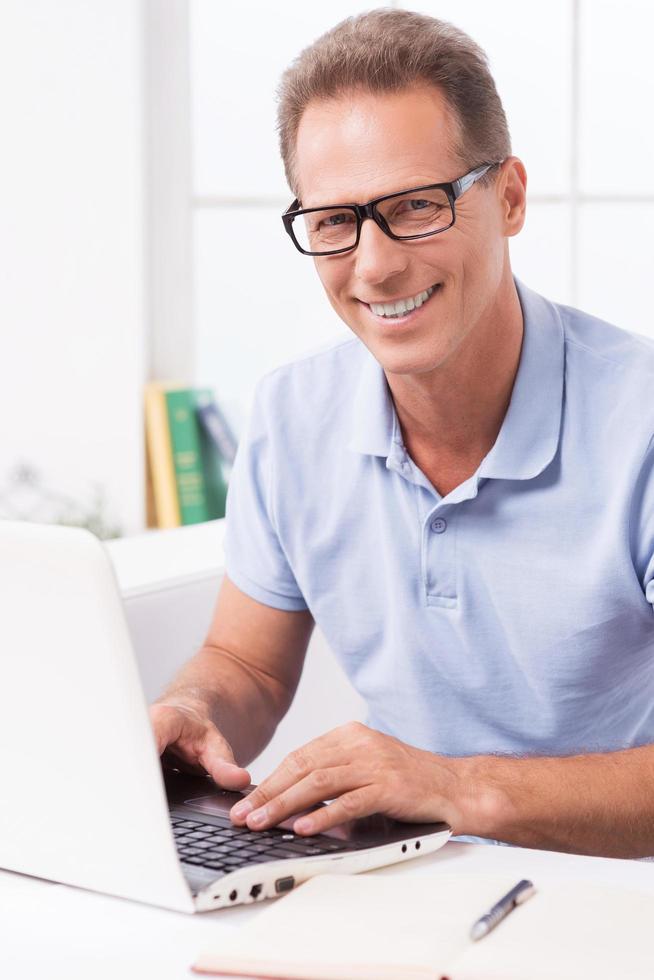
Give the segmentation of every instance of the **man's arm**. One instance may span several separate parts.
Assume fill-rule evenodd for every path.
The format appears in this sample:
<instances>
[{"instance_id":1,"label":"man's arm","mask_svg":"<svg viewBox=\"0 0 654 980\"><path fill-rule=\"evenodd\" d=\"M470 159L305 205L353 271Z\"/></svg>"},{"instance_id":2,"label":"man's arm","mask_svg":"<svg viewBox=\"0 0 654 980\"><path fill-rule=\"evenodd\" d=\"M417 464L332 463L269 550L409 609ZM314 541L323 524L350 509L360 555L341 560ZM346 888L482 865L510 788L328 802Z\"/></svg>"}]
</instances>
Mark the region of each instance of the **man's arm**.
<instances>
[{"instance_id":1,"label":"man's arm","mask_svg":"<svg viewBox=\"0 0 654 980\"><path fill-rule=\"evenodd\" d=\"M297 687L313 625L311 614L305 611L288 612L264 605L247 596L225 576L220 589L211 625L202 647L182 669L170 686L151 708L151 717L161 752L168 746L189 761L202 764L200 745L196 753L193 740L203 741L199 735L184 733L184 747L177 736L182 715L208 727L210 736L214 727L227 745L224 753L217 738L212 739L214 750L230 761L230 755L240 766L245 765L258 755L270 740L278 723L289 707ZM189 758L195 751L197 758Z\"/></svg>"},{"instance_id":2,"label":"man's arm","mask_svg":"<svg viewBox=\"0 0 654 980\"><path fill-rule=\"evenodd\" d=\"M607 753L559 757L515 759L496 757L479 757L460 761L468 770L469 785L479 787L472 798L468 820L480 829L462 831L503 840L522 846L624 858L654 856L654 746L648 746Z\"/></svg>"}]
</instances>

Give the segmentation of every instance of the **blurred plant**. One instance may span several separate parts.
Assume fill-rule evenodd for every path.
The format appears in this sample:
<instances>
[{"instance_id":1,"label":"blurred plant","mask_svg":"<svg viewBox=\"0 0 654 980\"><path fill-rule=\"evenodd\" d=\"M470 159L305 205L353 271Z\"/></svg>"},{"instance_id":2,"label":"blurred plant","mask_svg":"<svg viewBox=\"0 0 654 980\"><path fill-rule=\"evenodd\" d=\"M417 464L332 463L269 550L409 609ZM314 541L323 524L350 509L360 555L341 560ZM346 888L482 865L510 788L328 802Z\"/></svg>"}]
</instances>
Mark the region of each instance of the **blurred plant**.
<instances>
[{"instance_id":1,"label":"blurred plant","mask_svg":"<svg viewBox=\"0 0 654 980\"><path fill-rule=\"evenodd\" d=\"M48 489L37 469L29 463L20 463L9 473L5 488L0 487L0 517L44 523L50 523L85 528L101 539L121 537L123 532L120 526L112 523L105 516L107 505L104 491L100 483L93 484L91 505L85 505L59 492Z\"/></svg>"}]
</instances>

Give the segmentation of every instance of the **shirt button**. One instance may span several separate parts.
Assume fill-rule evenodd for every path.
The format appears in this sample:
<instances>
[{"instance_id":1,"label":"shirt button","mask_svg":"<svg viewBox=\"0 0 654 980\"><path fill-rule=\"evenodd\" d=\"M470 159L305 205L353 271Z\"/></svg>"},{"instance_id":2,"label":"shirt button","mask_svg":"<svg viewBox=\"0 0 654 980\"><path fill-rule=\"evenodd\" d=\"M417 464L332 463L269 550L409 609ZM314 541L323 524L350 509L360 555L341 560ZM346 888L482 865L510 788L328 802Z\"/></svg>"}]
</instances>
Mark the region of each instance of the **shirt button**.
<instances>
[{"instance_id":1,"label":"shirt button","mask_svg":"<svg viewBox=\"0 0 654 980\"><path fill-rule=\"evenodd\" d=\"M438 534L444 533L447 527L447 523L445 519L441 518L435 518L431 523L431 527L432 531Z\"/></svg>"}]
</instances>

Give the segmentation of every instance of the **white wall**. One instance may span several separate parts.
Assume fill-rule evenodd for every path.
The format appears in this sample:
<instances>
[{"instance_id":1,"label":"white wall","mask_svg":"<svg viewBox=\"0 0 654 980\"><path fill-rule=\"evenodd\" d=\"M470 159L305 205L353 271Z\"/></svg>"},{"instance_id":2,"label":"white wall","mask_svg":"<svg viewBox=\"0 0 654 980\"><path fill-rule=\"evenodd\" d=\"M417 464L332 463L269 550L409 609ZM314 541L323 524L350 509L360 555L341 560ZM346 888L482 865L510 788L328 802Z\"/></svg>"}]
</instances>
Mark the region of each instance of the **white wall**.
<instances>
[{"instance_id":1,"label":"white wall","mask_svg":"<svg viewBox=\"0 0 654 980\"><path fill-rule=\"evenodd\" d=\"M144 371L144 233L142 64L143 54L141 0L0 0L0 414L1 421L0 498L9 474L20 461L31 462L41 471L48 488L90 502L95 482L104 488L108 502L107 517L129 532L143 524L141 388ZM35 509L40 519L50 518L48 506Z\"/></svg>"}]
</instances>

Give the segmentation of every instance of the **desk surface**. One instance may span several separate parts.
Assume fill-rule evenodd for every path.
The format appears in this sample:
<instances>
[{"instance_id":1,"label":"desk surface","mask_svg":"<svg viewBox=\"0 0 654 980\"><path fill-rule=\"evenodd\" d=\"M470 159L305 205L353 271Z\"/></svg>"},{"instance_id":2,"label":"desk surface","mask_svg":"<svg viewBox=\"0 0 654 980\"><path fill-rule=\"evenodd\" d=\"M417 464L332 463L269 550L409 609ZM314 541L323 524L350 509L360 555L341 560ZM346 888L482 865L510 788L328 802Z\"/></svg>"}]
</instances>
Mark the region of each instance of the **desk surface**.
<instances>
[{"instance_id":1,"label":"desk surface","mask_svg":"<svg viewBox=\"0 0 654 980\"><path fill-rule=\"evenodd\" d=\"M7 872L0 872L0 976L18 980L141 980L191 980L195 975L188 969L200 950L220 942L221 937L259 914L270 902L189 916L50 883ZM575 879L634 887L654 893L654 867L650 862L592 858L510 847L450 842L438 853L367 874L396 876L400 892L405 892L414 876L437 875L442 870L466 873L515 871L516 880L528 876L537 883Z\"/></svg>"}]
</instances>

